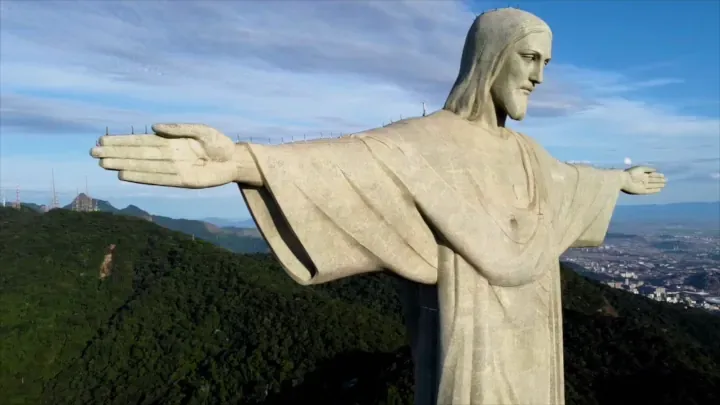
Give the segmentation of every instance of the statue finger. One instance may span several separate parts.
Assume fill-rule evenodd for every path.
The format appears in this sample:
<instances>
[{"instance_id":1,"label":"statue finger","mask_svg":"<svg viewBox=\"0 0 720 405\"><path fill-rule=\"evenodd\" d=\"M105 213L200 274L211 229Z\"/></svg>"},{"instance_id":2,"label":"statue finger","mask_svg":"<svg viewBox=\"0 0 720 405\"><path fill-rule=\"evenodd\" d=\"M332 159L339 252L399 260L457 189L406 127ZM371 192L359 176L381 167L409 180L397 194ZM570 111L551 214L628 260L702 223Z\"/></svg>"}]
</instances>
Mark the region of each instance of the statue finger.
<instances>
[{"instance_id":1,"label":"statue finger","mask_svg":"<svg viewBox=\"0 0 720 405\"><path fill-rule=\"evenodd\" d=\"M202 124L156 124L152 126L152 130L158 135L170 138L190 138L198 140L205 140L217 137L221 137L225 136L221 132L210 126Z\"/></svg>"},{"instance_id":2,"label":"statue finger","mask_svg":"<svg viewBox=\"0 0 720 405\"><path fill-rule=\"evenodd\" d=\"M650 177L648 181L648 184L665 184L666 182L667 181L663 178L658 178Z\"/></svg>"},{"instance_id":3,"label":"statue finger","mask_svg":"<svg viewBox=\"0 0 720 405\"><path fill-rule=\"evenodd\" d=\"M656 169L651 167L645 166L637 166L632 169L648 174L655 172L656 172Z\"/></svg>"},{"instance_id":4,"label":"statue finger","mask_svg":"<svg viewBox=\"0 0 720 405\"><path fill-rule=\"evenodd\" d=\"M151 135L113 135L111 136L103 136L99 138L98 143L99 146L168 146L168 140L159 136Z\"/></svg>"},{"instance_id":5,"label":"statue finger","mask_svg":"<svg viewBox=\"0 0 720 405\"><path fill-rule=\"evenodd\" d=\"M128 171L154 173L177 174L177 170L174 163L169 161L147 160L123 159L110 158L100 159L100 166L106 169L111 170Z\"/></svg>"},{"instance_id":6,"label":"statue finger","mask_svg":"<svg viewBox=\"0 0 720 405\"><path fill-rule=\"evenodd\" d=\"M118 176L119 179L123 181L141 184L154 185L172 187L183 187L182 177L172 174L138 172L132 171L121 171Z\"/></svg>"},{"instance_id":7,"label":"statue finger","mask_svg":"<svg viewBox=\"0 0 720 405\"><path fill-rule=\"evenodd\" d=\"M656 172L648 174L650 175L648 176L653 179L663 179L665 178L664 174Z\"/></svg>"},{"instance_id":8,"label":"statue finger","mask_svg":"<svg viewBox=\"0 0 720 405\"><path fill-rule=\"evenodd\" d=\"M98 158L111 158L126 159L149 160L169 160L171 157L171 153L169 149L157 146L99 146L91 149L91 156Z\"/></svg>"}]
</instances>

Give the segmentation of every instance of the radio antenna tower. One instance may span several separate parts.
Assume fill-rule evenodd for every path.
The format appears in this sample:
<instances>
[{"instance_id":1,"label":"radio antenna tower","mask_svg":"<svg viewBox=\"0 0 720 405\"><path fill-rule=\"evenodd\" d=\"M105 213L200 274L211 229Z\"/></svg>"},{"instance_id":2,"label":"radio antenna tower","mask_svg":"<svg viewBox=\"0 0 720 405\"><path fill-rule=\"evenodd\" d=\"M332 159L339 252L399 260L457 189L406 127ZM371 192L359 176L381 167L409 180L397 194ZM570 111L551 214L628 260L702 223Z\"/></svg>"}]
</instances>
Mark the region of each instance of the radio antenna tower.
<instances>
[{"instance_id":1,"label":"radio antenna tower","mask_svg":"<svg viewBox=\"0 0 720 405\"><path fill-rule=\"evenodd\" d=\"M59 205L55 186L54 175L54 170L53 168L51 172L52 178L52 198L50 206L50 210L57 208L58 208Z\"/></svg>"},{"instance_id":2,"label":"radio antenna tower","mask_svg":"<svg viewBox=\"0 0 720 405\"><path fill-rule=\"evenodd\" d=\"M88 181L87 175L85 179L86 184L86 188L85 192L86 198L86 205L85 210L91 212L98 211L98 201L90 196L89 192Z\"/></svg>"},{"instance_id":3,"label":"radio antenna tower","mask_svg":"<svg viewBox=\"0 0 720 405\"><path fill-rule=\"evenodd\" d=\"M20 189L19 184L16 188L16 199L13 205L14 208L19 209L21 208L20 195Z\"/></svg>"},{"instance_id":4,"label":"radio antenna tower","mask_svg":"<svg viewBox=\"0 0 720 405\"><path fill-rule=\"evenodd\" d=\"M80 211L79 206L79 198L80 194L79 192L79 188L76 188L76 196L73 201L72 204L72 211Z\"/></svg>"},{"instance_id":5,"label":"radio antenna tower","mask_svg":"<svg viewBox=\"0 0 720 405\"><path fill-rule=\"evenodd\" d=\"M83 204L83 211L92 211L92 205L93 203L91 198L90 197L89 193L88 180L86 175L85 179L86 187L85 192L86 200ZM133 134L134 132L134 127L132 130Z\"/></svg>"}]
</instances>

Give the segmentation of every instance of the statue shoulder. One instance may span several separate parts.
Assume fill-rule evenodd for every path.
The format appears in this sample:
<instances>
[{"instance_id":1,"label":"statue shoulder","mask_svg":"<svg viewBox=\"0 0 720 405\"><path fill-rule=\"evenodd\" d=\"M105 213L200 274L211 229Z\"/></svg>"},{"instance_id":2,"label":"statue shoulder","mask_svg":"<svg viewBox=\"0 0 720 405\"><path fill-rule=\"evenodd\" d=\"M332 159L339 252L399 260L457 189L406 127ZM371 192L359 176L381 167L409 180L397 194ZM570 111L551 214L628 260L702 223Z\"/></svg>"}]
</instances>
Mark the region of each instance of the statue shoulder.
<instances>
[{"instance_id":1,"label":"statue shoulder","mask_svg":"<svg viewBox=\"0 0 720 405\"><path fill-rule=\"evenodd\" d=\"M549 153L538 141L531 137L521 132L510 130L512 132L526 145L531 149L537 154L544 156L551 157Z\"/></svg>"},{"instance_id":2,"label":"statue shoulder","mask_svg":"<svg viewBox=\"0 0 720 405\"><path fill-rule=\"evenodd\" d=\"M349 137L375 140L381 142L385 142L399 146L402 145L411 145L420 143L429 138L435 133L432 130L431 116L425 116L400 120L384 126L365 131L350 135Z\"/></svg>"}]
</instances>

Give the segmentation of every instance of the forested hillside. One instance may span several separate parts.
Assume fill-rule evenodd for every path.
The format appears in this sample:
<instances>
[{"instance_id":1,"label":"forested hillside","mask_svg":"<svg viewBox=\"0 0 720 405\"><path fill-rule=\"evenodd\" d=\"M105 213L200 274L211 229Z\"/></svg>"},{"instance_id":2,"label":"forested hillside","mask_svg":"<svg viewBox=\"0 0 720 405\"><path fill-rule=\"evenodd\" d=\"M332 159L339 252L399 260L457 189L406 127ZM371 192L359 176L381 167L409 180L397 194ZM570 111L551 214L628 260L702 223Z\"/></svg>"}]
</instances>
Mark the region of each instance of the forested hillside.
<instances>
[{"instance_id":1,"label":"forested hillside","mask_svg":"<svg viewBox=\"0 0 720 405\"><path fill-rule=\"evenodd\" d=\"M88 213L54 210L46 214L0 208L0 402L11 404L280 404L299 403L332 404L412 404L412 368L392 276L384 275L363 276L316 287L300 287L290 280L270 255L239 255L141 219L98 212ZM708 404L720 401L720 318L701 311L661 304L589 281L563 268L566 387L568 404Z\"/></svg>"}]
</instances>

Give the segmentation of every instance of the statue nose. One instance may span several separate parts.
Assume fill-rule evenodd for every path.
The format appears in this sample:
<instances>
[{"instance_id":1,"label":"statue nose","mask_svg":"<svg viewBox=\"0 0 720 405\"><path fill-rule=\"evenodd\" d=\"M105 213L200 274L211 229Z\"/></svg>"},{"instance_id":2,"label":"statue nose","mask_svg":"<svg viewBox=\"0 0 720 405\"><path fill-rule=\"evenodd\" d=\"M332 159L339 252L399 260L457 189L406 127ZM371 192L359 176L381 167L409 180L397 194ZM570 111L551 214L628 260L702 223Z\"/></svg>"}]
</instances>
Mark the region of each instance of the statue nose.
<instances>
[{"instance_id":1,"label":"statue nose","mask_svg":"<svg viewBox=\"0 0 720 405\"><path fill-rule=\"evenodd\" d=\"M532 71L529 78L533 85L534 86L535 86L542 83L543 81L543 70L541 67L536 69Z\"/></svg>"}]
</instances>

